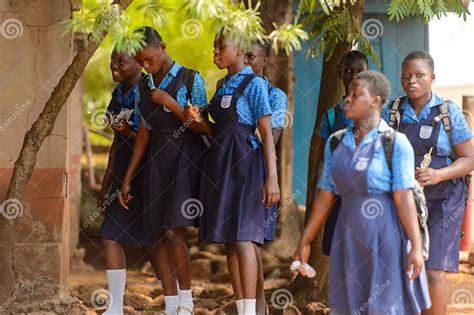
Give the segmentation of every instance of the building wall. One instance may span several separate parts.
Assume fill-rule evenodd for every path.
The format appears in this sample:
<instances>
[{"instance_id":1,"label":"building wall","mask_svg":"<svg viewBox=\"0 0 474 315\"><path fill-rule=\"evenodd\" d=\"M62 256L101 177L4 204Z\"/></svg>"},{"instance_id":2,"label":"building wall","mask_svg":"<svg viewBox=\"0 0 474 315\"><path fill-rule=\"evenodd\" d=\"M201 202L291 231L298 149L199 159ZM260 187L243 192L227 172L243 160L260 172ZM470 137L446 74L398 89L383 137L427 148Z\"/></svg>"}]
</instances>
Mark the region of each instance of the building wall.
<instances>
[{"instance_id":1,"label":"building wall","mask_svg":"<svg viewBox=\"0 0 474 315\"><path fill-rule=\"evenodd\" d=\"M71 36L61 36L65 27L61 22L70 18L72 7L71 1L61 0L20 0L16 1L0 0L0 67L1 71L0 84L0 197L3 202L12 173L13 165L19 153L25 133L37 118L54 88L64 73L72 58L72 47ZM81 143L68 143L68 109L66 104L56 121L53 132L44 142L39 152L35 169L26 190L23 207L19 207L15 218L14 235L13 265L15 288L22 288L22 294L15 296L16 302L32 302L37 299L57 298L67 294L67 280L69 264L70 213L67 183L69 163L68 152ZM10 297L4 295L0 288L0 297L2 302ZM0 278L4 271L3 267L0 271Z\"/></svg>"}]
</instances>

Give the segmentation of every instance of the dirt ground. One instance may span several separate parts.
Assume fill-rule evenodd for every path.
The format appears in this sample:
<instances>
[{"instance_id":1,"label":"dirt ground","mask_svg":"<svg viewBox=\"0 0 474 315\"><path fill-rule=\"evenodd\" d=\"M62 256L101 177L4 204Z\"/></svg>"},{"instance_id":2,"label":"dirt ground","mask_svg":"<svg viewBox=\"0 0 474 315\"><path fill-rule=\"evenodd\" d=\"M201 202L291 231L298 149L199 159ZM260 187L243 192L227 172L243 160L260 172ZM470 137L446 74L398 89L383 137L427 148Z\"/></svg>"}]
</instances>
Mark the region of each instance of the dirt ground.
<instances>
[{"instance_id":1,"label":"dirt ground","mask_svg":"<svg viewBox=\"0 0 474 315\"><path fill-rule=\"evenodd\" d=\"M195 304L195 314L236 314L230 283L222 247L217 245L206 245L199 250L196 246L191 246L192 259L193 293ZM155 276L147 260L147 255L139 249L132 247L126 247L127 263L127 283L125 299L125 310L127 314L164 314L164 300L160 283ZM77 261L83 259L87 264L76 264L69 278L71 295L77 297L91 310L91 314L104 312L107 301L107 283L100 256L100 244L95 239L82 237L81 244L85 247L77 253ZM293 274L289 269L289 263L287 259L264 252L263 258L266 269L265 274L266 278L265 285L266 295L272 314L302 314L291 307L283 313L284 308L290 306L292 301L291 293L284 288L293 278ZM474 314L474 267L465 262L460 265L460 274L448 274L448 288L450 304L448 314ZM329 309L320 304L314 303L311 311L305 310L303 314L328 314Z\"/></svg>"}]
</instances>

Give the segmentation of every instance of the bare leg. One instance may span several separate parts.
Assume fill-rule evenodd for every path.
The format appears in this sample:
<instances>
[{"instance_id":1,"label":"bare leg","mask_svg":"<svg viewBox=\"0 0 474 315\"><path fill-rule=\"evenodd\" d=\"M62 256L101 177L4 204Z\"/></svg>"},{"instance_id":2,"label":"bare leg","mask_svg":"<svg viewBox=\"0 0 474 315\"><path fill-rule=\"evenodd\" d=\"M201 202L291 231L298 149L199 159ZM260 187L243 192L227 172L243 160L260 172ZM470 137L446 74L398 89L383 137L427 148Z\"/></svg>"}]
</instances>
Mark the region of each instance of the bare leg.
<instances>
[{"instance_id":1,"label":"bare leg","mask_svg":"<svg viewBox=\"0 0 474 315\"><path fill-rule=\"evenodd\" d=\"M190 258L188 249L185 238L185 229L186 228L182 227L171 230L165 231L165 236L170 255L168 259L171 260L171 264L174 265L179 283L181 289L187 290L191 289L191 277Z\"/></svg>"},{"instance_id":2,"label":"bare leg","mask_svg":"<svg viewBox=\"0 0 474 315\"><path fill-rule=\"evenodd\" d=\"M152 251L153 258L158 264L159 277L161 281L165 297L166 296L174 296L178 294L176 280L173 270L173 267L170 261L170 253L164 239L155 239L155 245Z\"/></svg>"},{"instance_id":3,"label":"bare leg","mask_svg":"<svg viewBox=\"0 0 474 315\"><path fill-rule=\"evenodd\" d=\"M244 299L256 299L256 294L258 271L258 266L257 259L253 243L249 241L236 242L237 246L237 255L239 266L241 286L243 294Z\"/></svg>"},{"instance_id":4,"label":"bare leg","mask_svg":"<svg viewBox=\"0 0 474 315\"><path fill-rule=\"evenodd\" d=\"M427 269L430 295L432 304L430 309L422 311L422 315L445 315L447 312L447 302L448 304L445 276L445 271L438 270L432 269Z\"/></svg>"},{"instance_id":5,"label":"bare leg","mask_svg":"<svg viewBox=\"0 0 474 315\"><path fill-rule=\"evenodd\" d=\"M105 267L107 270L116 269L126 269L126 261L124 252L123 248L121 244L115 241L106 239L102 239L103 249L103 254Z\"/></svg>"},{"instance_id":6,"label":"bare leg","mask_svg":"<svg viewBox=\"0 0 474 315\"><path fill-rule=\"evenodd\" d=\"M227 261L228 268L235 300L243 300L243 294L241 286L240 277L239 264L237 256L237 247L235 243L229 243L225 244L226 249Z\"/></svg>"},{"instance_id":7,"label":"bare leg","mask_svg":"<svg viewBox=\"0 0 474 315\"><path fill-rule=\"evenodd\" d=\"M264 287L264 279L263 266L261 254L261 248L259 247L255 244L253 244L254 246L255 252L257 259L258 274L257 283L257 296L256 294L257 302L257 315L265 315L267 312L267 304L265 296Z\"/></svg>"}]
</instances>

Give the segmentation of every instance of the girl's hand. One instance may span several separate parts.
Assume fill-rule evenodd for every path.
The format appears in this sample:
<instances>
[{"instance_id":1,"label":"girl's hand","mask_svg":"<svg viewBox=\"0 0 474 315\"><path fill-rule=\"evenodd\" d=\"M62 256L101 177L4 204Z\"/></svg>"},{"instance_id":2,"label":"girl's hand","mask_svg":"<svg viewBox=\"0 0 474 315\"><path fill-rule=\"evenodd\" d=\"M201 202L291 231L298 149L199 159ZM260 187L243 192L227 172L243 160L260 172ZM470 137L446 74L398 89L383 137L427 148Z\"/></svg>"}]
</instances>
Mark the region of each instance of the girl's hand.
<instances>
[{"instance_id":1,"label":"girl's hand","mask_svg":"<svg viewBox=\"0 0 474 315\"><path fill-rule=\"evenodd\" d=\"M429 167L427 168L423 168L417 167L416 170L415 176L416 180L420 183L421 186L424 186L435 185L442 181L442 179L440 175L440 171L438 169L434 169Z\"/></svg>"},{"instance_id":2,"label":"girl's hand","mask_svg":"<svg viewBox=\"0 0 474 315\"><path fill-rule=\"evenodd\" d=\"M277 176L276 175L274 176L269 176L265 182L263 189L263 199L262 201L266 204L266 208L270 208L272 204L277 203L280 199L280 192L278 184Z\"/></svg>"},{"instance_id":3,"label":"girl's hand","mask_svg":"<svg viewBox=\"0 0 474 315\"><path fill-rule=\"evenodd\" d=\"M112 124L112 129L124 137L128 137L132 134L132 130L130 125L125 121L123 119L119 125Z\"/></svg>"},{"instance_id":4,"label":"girl's hand","mask_svg":"<svg viewBox=\"0 0 474 315\"><path fill-rule=\"evenodd\" d=\"M297 248L293 256L293 261L299 260L300 261L302 266L306 263L307 263L310 253L310 243L306 242L302 239L301 239ZM300 268L299 267L298 272L304 276L306 276L305 268Z\"/></svg>"},{"instance_id":5,"label":"girl's hand","mask_svg":"<svg viewBox=\"0 0 474 315\"><path fill-rule=\"evenodd\" d=\"M130 208L126 205L133 199L133 197L130 193L131 189L131 187L129 183L126 182L122 184L121 190L119 196L119 202L125 209L129 209Z\"/></svg>"},{"instance_id":6,"label":"girl's hand","mask_svg":"<svg viewBox=\"0 0 474 315\"><path fill-rule=\"evenodd\" d=\"M171 97L166 91L159 89L153 89L151 92L150 97L151 101L157 105L166 105L166 103L168 103Z\"/></svg>"},{"instance_id":7,"label":"girl's hand","mask_svg":"<svg viewBox=\"0 0 474 315\"><path fill-rule=\"evenodd\" d=\"M409 275L411 280L412 280L416 279L419 275L423 266L424 262L421 249L416 249L412 248L408 254L407 259L407 267L406 271ZM412 270L414 272L411 274Z\"/></svg>"}]
</instances>

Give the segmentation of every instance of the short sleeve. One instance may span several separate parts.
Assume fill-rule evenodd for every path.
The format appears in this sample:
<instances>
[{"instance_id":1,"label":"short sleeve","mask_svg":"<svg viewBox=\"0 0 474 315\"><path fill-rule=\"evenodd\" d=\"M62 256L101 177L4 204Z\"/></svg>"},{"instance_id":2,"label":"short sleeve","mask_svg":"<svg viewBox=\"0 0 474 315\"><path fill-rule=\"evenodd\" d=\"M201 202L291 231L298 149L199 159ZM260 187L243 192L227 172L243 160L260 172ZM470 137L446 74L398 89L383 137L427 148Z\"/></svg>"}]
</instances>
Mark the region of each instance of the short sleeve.
<instances>
[{"instance_id":1,"label":"short sleeve","mask_svg":"<svg viewBox=\"0 0 474 315\"><path fill-rule=\"evenodd\" d=\"M191 99L191 103L199 107L203 106L203 105L207 104L207 99L205 85L204 80L200 73L196 72L194 79L192 92Z\"/></svg>"},{"instance_id":2,"label":"short sleeve","mask_svg":"<svg viewBox=\"0 0 474 315\"><path fill-rule=\"evenodd\" d=\"M271 91L269 99L272 112L271 120L272 128L285 128L285 121L287 105L287 97L285 93L281 89L274 87Z\"/></svg>"},{"instance_id":3,"label":"short sleeve","mask_svg":"<svg viewBox=\"0 0 474 315\"><path fill-rule=\"evenodd\" d=\"M415 182L415 165L414 152L412 147L409 141L405 135L401 133L397 133L396 138L394 143L394 147L392 157L392 191L404 190L413 189Z\"/></svg>"},{"instance_id":4,"label":"short sleeve","mask_svg":"<svg viewBox=\"0 0 474 315\"><path fill-rule=\"evenodd\" d=\"M320 137L323 139L327 140L331 134L328 119L328 112L326 111L323 115L322 120L321 118L320 133Z\"/></svg>"},{"instance_id":5,"label":"short sleeve","mask_svg":"<svg viewBox=\"0 0 474 315\"><path fill-rule=\"evenodd\" d=\"M322 173L319 180L318 184L318 188L319 188L326 191L331 192L338 194L337 188L336 187L333 182L331 174L331 164L332 154L330 146L331 138L332 140L333 134L326 143L325 147L324 158L324 163Z\"/></svg>"},{"instance_id":6,"label":"short sleeve","mask_svg":"<svg viewBox=\"0 0 474 315\"><path fill-rule=\"evenodd\" d=\"M141 118L142 121L145 128L149 130L152 130L152 126L146 121L141 113L140 108L139 110L139 106L135 106L135 112L137 116Z\"/></svg>"},{"instance_id":7,"label":"short sleeve","mask_svg":"<svg viewBox=\"0 0 474 315\"><path fill-rule=\"evenodd\" d=\"M448 109L450 113L451 119L452 130L451 131L451 142L452 146L456 145L472 138L472 133L469 127L462 111L457 105L453 103L448 103Z\"/></svg>"},{"instance_id":8,"label":"short sleeve","mask_svg":"<svg viewBox=\"0 0 474 315\"><path fill-rule=\"evenodd\" d=\"M270 106L268 92L268 85L266 81L261 77L257 77L252 80L249 85L246 89L244 93L247 97L250 109L256 120L262 117L271 115L272 113Z\"/></svg>"},{"instance_id":9,"label":"short sleeve","mask_svg":"<svg viewBox=\"0 0 474 315\"><path fill-rule=\"evenodd\" d=\"M381 119L383 119L388 125L389 123L389 107L388 103L387 103L383 105L381 109Z\"/></svg>"}]
</instances>

